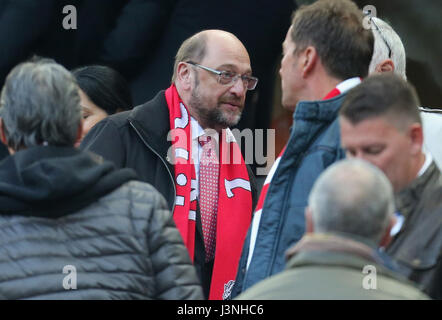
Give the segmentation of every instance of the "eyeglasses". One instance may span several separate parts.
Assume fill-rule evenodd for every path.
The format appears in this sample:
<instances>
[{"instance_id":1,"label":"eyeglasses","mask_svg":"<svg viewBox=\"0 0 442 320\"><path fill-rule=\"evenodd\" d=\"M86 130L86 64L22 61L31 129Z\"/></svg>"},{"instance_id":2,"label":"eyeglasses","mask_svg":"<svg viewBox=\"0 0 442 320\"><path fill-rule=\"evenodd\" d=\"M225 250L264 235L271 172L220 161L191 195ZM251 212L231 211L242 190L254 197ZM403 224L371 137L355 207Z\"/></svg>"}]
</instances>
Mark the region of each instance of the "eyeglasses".
<instances>
[{"instance_id":1,"label":"eyeglasses","mask_svg":"<svg viewBox=\"0 0 442 320\"><path fill-rule=\"evenodd\" d=\"M240 75L232 72L226 71L221 71L217 70L207 67L201 65L193 62L192 61L188 61L187 63L205 70L213 73L217 75L218 77L218 81L220 84L227 85L231 85L235 83L240 77L244 85L247 90L253 90L255 89L258 82L258 78L245 75Z\"/></svg>"},{"instance_id":2,"label":"eyeglasses","mask_svg":"<svg viewBox=\"0 0 442 320\"><path fill-rule=\"evenodd\" d=\"M388 58L391 58L391 55L392 51L390 45L389 45L381 31L381 30L377 25L372 17L370 17L370 21L376 28L380 36L387 47L389 51L388 56Z\"/></svg>"}]
</instances>

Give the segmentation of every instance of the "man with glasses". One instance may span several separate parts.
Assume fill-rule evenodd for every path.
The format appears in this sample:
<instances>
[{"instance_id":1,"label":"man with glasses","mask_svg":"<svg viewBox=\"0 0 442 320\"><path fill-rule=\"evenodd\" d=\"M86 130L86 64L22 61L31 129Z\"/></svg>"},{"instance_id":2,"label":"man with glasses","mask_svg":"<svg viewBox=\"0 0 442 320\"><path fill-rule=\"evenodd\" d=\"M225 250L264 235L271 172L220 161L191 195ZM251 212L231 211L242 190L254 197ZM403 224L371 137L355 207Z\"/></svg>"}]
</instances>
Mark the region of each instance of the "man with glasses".
<instances>
[{"instance_id":1,"label":"man with glasses","mask_svg":"<svg viewBox=\"0 0 442 320\"><path fill-rule=\"evenodd\" d=\"M245 290L258 282L283 270L285 266L285 251L301 238L305 232L304 213L309 193L314 182L324 169L345 156L340 146L338 112L346 91L360 83L362 77L366 77L373 50L373 36L370 30L364 29L362 25L363 14L353 2L344 0L319 0L310 5L301 7L296 12L283 44L283 56L280 72L282 83L282 105L294 112L294 119L289 140L279 157L275 162L263 186L250 230L245 242L234 289L233 296Z\"/></svg>"},{"instance_id":2,"label":"man with glasses","mask_svg":"<svg viewBox=\"0 0 442 320\"><path fill-rule=\"evenodd\" d=\"M96 125L83 140L81 147L92 151L112 161L119 167L134 168L140 180L153 184L167 200L185 245L201 279L205 295L211 299L229 298L234 281L243 241L250 223L256 195L256 189L253 174L244 162L239 148L229 128L237 124L243 111L247 91L255 89L258 79L253 77L248 53L244 46L233 34L219 30L207 30L196 34L183 42L176 55L171 86L167 90L159 92L155 98L130 111L111 116ZM170 260L176 259L171 253Z\"/></svg>"}]
</instances>

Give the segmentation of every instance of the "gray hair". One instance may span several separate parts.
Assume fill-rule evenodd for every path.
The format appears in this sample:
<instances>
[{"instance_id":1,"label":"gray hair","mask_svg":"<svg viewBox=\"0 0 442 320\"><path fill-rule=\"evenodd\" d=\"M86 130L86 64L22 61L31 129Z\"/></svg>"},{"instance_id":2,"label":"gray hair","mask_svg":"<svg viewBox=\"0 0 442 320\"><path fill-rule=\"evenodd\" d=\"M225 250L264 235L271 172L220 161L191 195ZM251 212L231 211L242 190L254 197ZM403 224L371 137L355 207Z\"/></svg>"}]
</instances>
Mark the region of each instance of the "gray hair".
<instances>
[{"instance_id":1,"label":"gray hair","mask_svg":"<svg viewBox=\"0 0 442 320\"><path fill-rule=\"evenodd\" d=\"M375 72L376 66L384 60L389 59L388 55L389 51L385 42L387 42L391 49L391 59L394 64L394 72L406 80L406 55L404 46L400 37L389 24L377 17L372 17L376 25L380 30L380 31L373 25L372 30L375 39L373 55L369 68L369 74ZM383 37L385 39L384 43Z\"/></svg>"},{"instance_id":2,"label":"gray hair","mask_svg":"<svg viewBox=\"0 0 442 320\"><path fill-rule=\"evenodd\" d=\"M10 72L1 93L1 101L0 114L2 118L8 146L15 150L44 144L62 146L73 146L77 137L78 130L81 123L81 112L79 90L74 78L69 71L60 65L47 59L38 61L21 63Z\"/></svg>"},{"instance_id":3,"label":"gray hair","mask_svg":"<svg viewBox=\"0 0 442 320\"><path fill-rule=\"evenodd\" d=\"M377 243L381 241L394 211L394 198L391 184L382 171L368 162L358 159L344 159L334 164L322 173L315 183L309 197L309 206L312 212L315 232L340 232L357 235L371 240Z\"/></svg>"}]
</instances>

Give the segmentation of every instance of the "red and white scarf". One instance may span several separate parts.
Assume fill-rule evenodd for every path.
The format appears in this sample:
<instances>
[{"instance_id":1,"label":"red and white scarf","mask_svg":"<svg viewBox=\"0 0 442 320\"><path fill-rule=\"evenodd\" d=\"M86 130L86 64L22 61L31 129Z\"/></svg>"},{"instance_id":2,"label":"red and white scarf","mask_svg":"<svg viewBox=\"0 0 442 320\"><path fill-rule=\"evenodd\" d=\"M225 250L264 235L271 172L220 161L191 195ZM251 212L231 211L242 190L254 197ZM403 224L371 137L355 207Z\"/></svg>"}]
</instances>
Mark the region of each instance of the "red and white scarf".
<instances>
[{"instance_id":1,"label":"red and white scarf","mask_svg":"<svg viewBox=\"0 0 442 320\"><path fill-rule=\"evenodd\" d=\"M252 201L251 188L247 169L239 148L230 130L223 130L220 139L220 152L219 193L217 218L216 247L209 299L224 299L228 297L233 286L243 244L252 216ZM195 238L196 203L197 199L195 169L192 159L192 144L190 114L178 94L176 87L173 85L166 90L165 95L169 110L171 132L172 150L174 162L176 191L176 201L173 215L175 223L181 234L193 262L194 258Z\"/></svg>"},{"instance_id":2,"label":"red and white scarf","mask_svg":"<svg viewBox=\"0 0 442 320\"><path fill-rule=\"evenodd\" d=\"M249 253L247 263L247 269L250 264L254 249L261 216L262 210L267 192L272 179L281 159L286 148L285 145L278 157L275 161L263 185L257 205L255 209L252 225L251 235L249 249ZM355 77L346 80L340 83L326 95L323 99L324 100L330 99L339 95L349 90L359 84L363 80L359 77Z\"/></svg>"}]
</instances>

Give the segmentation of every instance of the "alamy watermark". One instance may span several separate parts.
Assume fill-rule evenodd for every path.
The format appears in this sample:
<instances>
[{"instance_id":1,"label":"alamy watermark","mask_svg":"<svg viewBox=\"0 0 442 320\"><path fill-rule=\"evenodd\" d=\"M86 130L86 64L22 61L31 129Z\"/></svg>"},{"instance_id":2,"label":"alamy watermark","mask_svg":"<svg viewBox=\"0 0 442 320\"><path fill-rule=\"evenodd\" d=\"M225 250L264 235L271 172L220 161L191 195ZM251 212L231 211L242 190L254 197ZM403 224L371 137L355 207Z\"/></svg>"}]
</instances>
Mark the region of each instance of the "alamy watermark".
<instances>
[{"instance_id":1,"label":"alamy watermark","mask_svg":"<svg viewBox=\"0 0 442 320\"><path fill-rule=\"evenodd\" d=\"M63 278L62 285L65 290L73 290L77 289L77 271L75 266L71 265L65 265L63 268L63 274L68 274Z\"/></svg>"},{"instance_id":2,"label":"alamy watermark","mask_svg":"<svg viewBox=\"0 0 442 320\"><path fill-rule=\"evenodd\" d=\"M367 274L363 278L362 283L362 287L367 290L376 290L377 288L377 278L376 267L372 265L365 265L362 271L363 274Z\"/></svg>"},{"instance_id":3,"label":"alamy watermark","mask_svg":"<svg viewBox=\"0 0 442 320\"><path fill-rule=\"evenodd\" d=\"M75 6L73 5L67 5L63 7L62 12L62 13L67 15L63 17L62 24L62 25L65 30L72 30L70 29L76 30L77 28L77 10Z\"/></svg>"},{"instance_id":4,"label":"alamy watermark","mask_svg":"<svg viewBox=\"0 0 442 320\"><path fill-rule=\"evenodd\" d=\"M218 156L216 160L221 164L240 164L244 161L245 164L254 164L266 167L258 167L256 171L256 175L266 175L268 174L275 159L275 129L257 129L253 130L249 129L223 129L220 135L222 138L218 140L217 152ZM194 152L198 151L198 142L194 141L190 142L193 155L189 154L190 147L187 142L192 140L187 135L186 131L180 128L170 130L167 136L167 140L172 142L173 145L168 149L167 156L167 161L173 165L178 164L193 164ZM218 133L212 129L205 129L205 135L210 136L218 136ZM238 148L232 147L231 143L236 143ZM241 151L244 150L244 158Z\"/></svg>"},{"instance_id":5,"label":"alamy watermark","mask_svg":"<svg viewBox=\"0 0 442 320\"><path fill-rule=\"evenodd\" d=\"M363 27L368 30L371 29L376 29L376 28L372 23L371 19L374 17L377 17L377 10L375 6L371 5L366 5L363 7L363 11L364 17L362 23Z\"/></svg>"}]
</instances>

